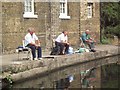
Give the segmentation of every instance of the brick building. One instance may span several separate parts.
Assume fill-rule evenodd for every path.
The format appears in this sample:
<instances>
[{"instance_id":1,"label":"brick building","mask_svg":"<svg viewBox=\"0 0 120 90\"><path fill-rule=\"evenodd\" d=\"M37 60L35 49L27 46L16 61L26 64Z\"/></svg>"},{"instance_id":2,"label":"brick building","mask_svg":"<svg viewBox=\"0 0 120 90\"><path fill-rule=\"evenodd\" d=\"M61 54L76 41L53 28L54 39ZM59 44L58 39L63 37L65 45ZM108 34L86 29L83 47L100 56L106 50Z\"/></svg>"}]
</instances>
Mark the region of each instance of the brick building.
<instances>
[{"instance_id":1,"label":"brick building","mask_svg":"<svg viewBox=\"0 0 120 90\"><path fill-rule=\"evenodd\" d=\"M100 23L100 16L99 3L97 2L93 2L92 0L88 1L89 0L84 0L84 2L70 2L66 0L57 0L60 2L38 2L38 0L21 0L24 2L1 2L2 12L2 48L4 53L7 52L14 51L17 46L22 45L22 40L27 32L27 29L30 27L35 27L36 31L36 33L41 41L42 42L41 46L45 49L49 49L53 44L52 40L59 34L64 30L67 30L69 33L68 38L69 36L69 42L70 42L72 46L78 47L80 42L79 38L82 32L86 30L84 29L90 29L95 37L96 40L99 41Z\"/></svg>"}]
</instances>

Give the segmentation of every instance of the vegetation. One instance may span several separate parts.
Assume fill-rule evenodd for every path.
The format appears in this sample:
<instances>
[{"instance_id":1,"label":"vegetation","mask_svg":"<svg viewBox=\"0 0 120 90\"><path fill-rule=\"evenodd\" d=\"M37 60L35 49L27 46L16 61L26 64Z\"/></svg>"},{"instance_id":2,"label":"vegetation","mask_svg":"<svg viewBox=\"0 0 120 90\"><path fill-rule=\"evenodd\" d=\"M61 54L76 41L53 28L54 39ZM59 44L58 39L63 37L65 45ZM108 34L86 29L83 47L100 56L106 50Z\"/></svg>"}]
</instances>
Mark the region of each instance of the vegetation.
<instances>
[{"instance_id":1,"label":"vegetation","mask_svg":"<svg viewBox=\"0 0 120 90\"><path fill-rule=\"evenodd\" d=\"M9 84L12 84L13 82L11 76L12 75L9 75L5 77L5 78Z\"/></svg>"},{"instance_id":2,"label":"vegetation","mask_svg":"<svg viewBox=\"0 0 120 90\"><path fill-rule=\"evenodd\" d=\"M13 81L11 75L7 75L6 77L2 79L2 86L3 90L5 88L7 89L5 90L9 90L7 88L11 88L13 83Z\"/></svg>"},{"instance_id":3,"label":"vegetation","mask_svg":"<svg viewBox=\"0 0 120 90\"><path fill-rule=\"evenodd\" d=\"M115 35L116 37L117 35L119 39L120 37L120 2L102 2L101 5L101 27L102 33L101 31L103 42L108 43L107 38L111 38Z\"/></svg>"}]
</instances>

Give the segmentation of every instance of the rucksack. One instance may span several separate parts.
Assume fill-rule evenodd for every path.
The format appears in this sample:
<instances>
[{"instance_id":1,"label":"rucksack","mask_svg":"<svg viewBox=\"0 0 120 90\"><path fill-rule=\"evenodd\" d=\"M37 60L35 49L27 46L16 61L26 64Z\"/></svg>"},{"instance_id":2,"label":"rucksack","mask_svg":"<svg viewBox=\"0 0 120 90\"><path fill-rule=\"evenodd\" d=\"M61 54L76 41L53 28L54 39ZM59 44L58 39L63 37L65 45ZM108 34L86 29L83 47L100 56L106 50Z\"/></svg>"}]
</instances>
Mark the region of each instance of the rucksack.
<instances>
[{"instance_id":1,"label":"rucksack","mask_svg":"<svg viewBox=\"0 0 120 90\"><path fill-rule=\"evenodd\" d=\"M57 47L53 47L51 52L50 55L59 55L60 53L60 47L59 46Z\"/></svg>"}]
</instances>

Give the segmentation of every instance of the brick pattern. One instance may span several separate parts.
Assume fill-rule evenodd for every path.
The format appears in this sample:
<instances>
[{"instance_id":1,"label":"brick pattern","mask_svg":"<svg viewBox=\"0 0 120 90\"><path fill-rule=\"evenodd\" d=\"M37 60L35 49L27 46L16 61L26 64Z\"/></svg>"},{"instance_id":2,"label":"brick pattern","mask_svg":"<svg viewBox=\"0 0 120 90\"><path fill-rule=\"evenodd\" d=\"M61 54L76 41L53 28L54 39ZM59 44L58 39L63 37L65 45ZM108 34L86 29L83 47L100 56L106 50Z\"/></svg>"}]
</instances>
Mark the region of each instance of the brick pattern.
<instances>
[{"instance_id":1,"label":"brick pattern","mask_svg":"<svg viewBox=\"0 0 120 90\"><path fill-rule=\"evenodd\" d=\"M94 17L90 19L86 19L86 2L82 3L78 2L68 2L68 15L72 18L68 20L63 19L65 20L59 18L59 13L60 9L59 2L36 2L35 5L35 14L39 15L37 19L27 19L23 18L24 8L24 4L21 2L2 2L2 37L3 43L2 41L3 47L3 52L6 53L11 51L13 52L17 46L22 45L22 40L27 32L28 27L35 27L36 31L36 33L41 41L41 45L43 49L50 50L53 44L52 39L56 38L63 30L67 30L69 33L69 41L72 46L78 47L80 42L79 39L81 31L82 32L87 28L89 28L95 35L97 40L99 41L100 22L99 19L99 3L94 3Z\"/></svg>"}]
</instances>

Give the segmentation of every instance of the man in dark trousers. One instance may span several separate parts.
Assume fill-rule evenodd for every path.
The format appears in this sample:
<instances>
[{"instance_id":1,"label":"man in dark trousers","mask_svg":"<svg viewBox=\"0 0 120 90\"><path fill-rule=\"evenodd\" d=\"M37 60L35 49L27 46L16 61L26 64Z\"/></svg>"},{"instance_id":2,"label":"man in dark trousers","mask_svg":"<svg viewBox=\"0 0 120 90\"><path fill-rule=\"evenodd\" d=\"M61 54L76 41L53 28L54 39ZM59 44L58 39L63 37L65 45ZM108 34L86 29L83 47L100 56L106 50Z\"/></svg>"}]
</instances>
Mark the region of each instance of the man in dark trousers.
<instances>
[{"instance_id":1,"label":"man in dark trousers","mask_svg":"<svg viewBox=\"0 0 120 90\"><path fill-rule=\"evenodd\" d=\"M30 28L29 27L28 32L25 37L25 46L30 48L32 52L32 56L33 60L35 60L40 59L38 60L42 59L42 51L40 45L40 41L39 41L37 36L36 36L34 28ZM36 56L36 49L38 54L36 59Z\"/></svg>"},{"instance_id":2,"label":"man in dark trousers","mask_svg":"<svg viewBox=\"0 0 120 90\"><path fill-rule=\"evenodd\" d=\"M69 46L68 39L68 35L67 37L68 32L67 31L63 31L56 39L55 41L55 45L58 47L60 47L60 55L63 55L68 53Z\"/></svg>"},{"instance_id":3,"label":"man in dark trousers","mask_svg":"<svg viewBox=\"0 0 120 90\"><path fill-rule=\"evenodd\" d=\"M95 40L92 39L90 35L90 31L88 30L87 30L82 34L81 38L82 36L83 43L88 45L90 49L91 52L95 52L97 50L93 49L96 47L94 46Z\"/></svg>"}]
</instances>

